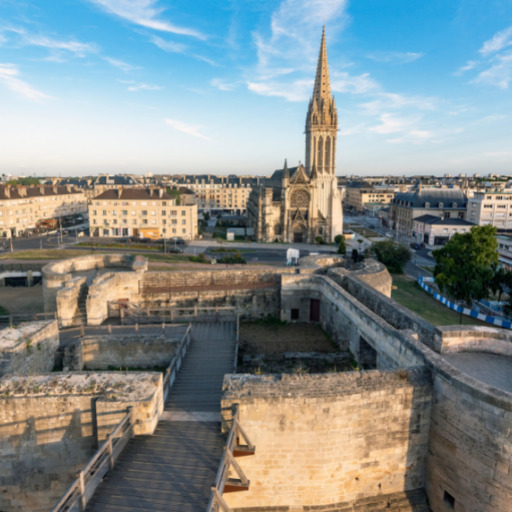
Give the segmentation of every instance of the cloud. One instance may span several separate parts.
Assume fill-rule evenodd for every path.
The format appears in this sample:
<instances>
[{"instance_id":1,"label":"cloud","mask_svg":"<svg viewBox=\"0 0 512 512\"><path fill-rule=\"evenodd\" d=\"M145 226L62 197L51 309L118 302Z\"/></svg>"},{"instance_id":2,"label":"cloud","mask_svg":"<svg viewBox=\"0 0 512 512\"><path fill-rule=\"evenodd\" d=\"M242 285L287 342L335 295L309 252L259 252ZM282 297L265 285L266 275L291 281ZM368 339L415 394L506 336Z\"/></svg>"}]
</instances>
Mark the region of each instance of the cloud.
<instances>
[{"instance_id":1,"label":"cloud","mask_svg":"<svg viewBox=\"0 0 512 512\"><path fill-rule=\"evenodd\" d=\"M488 69L480 73L471 83L479 83L497 86L503 89L507 89L509 84L512 79L512 51L510 52L501 54L496 56L494 61L495 63Z\"/></svg>"},{"instance_id":2,"label":"cloud","mask_svg":"<svg viewBox=\"0 0 512 512\"><path fill-rule=\"evenodd\" d=\"M512 153L507 151L506 151L503 151L499 152L489 152L483 153L485 156L496 157L504 156L509 155Z\"/></svg>"},{"instance_id":3,"label":"cloud","mask_svg":"<svg viewBox=\"0 0 512 512\"><path fill-rule=\"evenodd\" d=\"M201 138L207 140L212 140L197 131L203 127L199 125L191 125L177 120L165 119L165 123L170 126L176 130L181 131L193 136Z\"/></svg>"},{"instance_id":4,"label":"cloud","mask_svg":"<svg viewBox=\"0 0 512 512\"><path fill-rule=\"evenodd\" d=\"M360 104L361 107L370 113L374 114L391 109L395 110L405 108L413 108L421 110L435 110L438 106L439 100L433 97L413 96L395 93L377 92L375 100Z\"/></svg>"},{"instance_id":5,"label":"cloud","mask_svg":"<svg viewBox=\"0 0 512 512\"><path fill-rule=\"evenodd\" d=\"M380 62L395 64L403 64L407 63L412 62L420 58L424 55L423 53L407 52L375 52L366 56L368 58Z\"/></svg>"},{"instance_id":6,"label":"cloud","mask_svg":"<svg viewBox=\"0 0 512 512\"><path fill-rule=\"evenodd\" d=\"M140 69L139 67L128 64L123 61L107 57L104 57L104 61L105 60L112 65L120 69L125 72L128 72L136 69Z\"/></svg>"},{"instance_id":7,"label":"cloud","mask_svg":"<svg viewBox=\"0 0 512 512\"><path fill-rule=\"evenodd\" d=\"M471 70L472 69L480 63L478 61L474 61L470 60L466 63L466 65L460 67L454 74L456 75L460 75L467 71Z\"/></svg>"},{"instance_id":8,"label":"cloud","mask_svg":"<svg viewBox=\"0 0 512 512\"><path fill-rule=\"evenodd\" d=\"M499 51L508 46L512 45L512 26L511 26L495 34L492 39L489 40L484 43L482 48L479 51L482 55L487 56L491 54Z\"/></svg>"},{"instance_id":9,"label":"cloud","mask_svg":"<svg viewBox=\"0 0 512 512\"><path fill-rule=\"evenodd\" d=\"M96 53L99 51L97 45L93 43L84 43L72 40L58 40L45 36L36 34L32 34L21 28L7 27L3 27L4 30L17 34L19 36L21 44L26 45L40 46L51 50L71 52L78 56L82 57L89 53Z\"/></svg>"},{"instance_id":10,"label":"cloud","mask_svg":"<svg viewBox=\"0 0 512 512\"><path fill-rule=\"evenodd\" d=\"M369 128L369 131L375 133L382 134L395 133L404 131L408 127L415 123L420 119L416 118L403 118L397 117L393 114L389 113L385 113L378 117L381 123L381 124Z\"/></svg>"},{"instance_id":11,"label":"cloud","mask_svg":"<svg viewBox=\"0 0 512 512\"><path fill-rule=\"evenodd\" d=\"M0 64L0 82L13 91L26 97L33 100L40 100L50 97L45 94L32 88L29 84L18 78L19 72L16 66L12 64Z\"/></svg>"},{"instance_id":12,"label":"cloud","mask_svg":"<svg viewBox=\"0 0 512 512\"><path fill-rule=\"evenodd\" d=\"M142 84L133 85L128 87L127 90L131 92L136 92L142 90L161 90L164 88L160 86L141 83Z\"/></svg>"},{"instance_id":13,"label":"cloud","mask_svg":"<svg viewBox=\"0 0 512 512\"><path fill-rule=\"evenodd\" d=\"M206 39L205 35L194 29L178 26L164 20L160 19L160 14L166 9L156 7L158 0L89 0L93 3L99 6L105 11L120 17L138 25L155 30L190 36L200 39Z\"/></svg>"},{"instance_id":14,"label":"cloud","mask_svg":"<svg viewBox=\"0 0 512 512\"><path fill-rule=\"evenodd\" d=\"M302 79L289 83L263 82L248 82L247 85L249 90L257 94L274 97L280 97L284 98L288 101L295 102L306 101L310 96L313 89L314 79Z\"/></svg>"},{"instance_id":15,"label":"cloud","mask_svg":"<svg viewBox=\"0 0 512 512\"><path fill-rule=\"evenodd\" d=\"M356 94L361 94L375 89L380 86L370 77L368 73L356 76L353 76L346 72L335 72L331 74L331 90L334 92L348 92Z\"/></svg>"},{"instance_id":16,"label":"cloud","mask_svg":"<svg viewBox=\"0 0 512 512\"><path fill-rule=\"evenodd\" d=\"M236 83L229 83L219 78L215 78L210 81L210 85L217 88L222 91L231 91L237 88L238 84Z\"/></svg>"},{"instance_id":17,"label":"cloud","mask_svg":"<svg viewBox=\"0 0 512 512\"><path fill-rule=\"evenodd\" d=\"M427 130L411 130L404 133L404 135L398 138L394 139L390 139L386 140L386 143L393 144L411 143L416 145L424 143L430 140L433 143L437 143L444 142L441 140L431 140L434 136L434 134Z\"/></svg>"},{"instance_id":18,"label":"cloud","mask_svg":"<svg viewBox=\"0 0 512 512\"><path fill-rule=\"evenodd\" d=\"M167 52L179 53L183 53L187 48L187 46L183 44L165 40L157 36L152 36L150 40L154 44L161 49Z\"/></svg>"}]
</instances>

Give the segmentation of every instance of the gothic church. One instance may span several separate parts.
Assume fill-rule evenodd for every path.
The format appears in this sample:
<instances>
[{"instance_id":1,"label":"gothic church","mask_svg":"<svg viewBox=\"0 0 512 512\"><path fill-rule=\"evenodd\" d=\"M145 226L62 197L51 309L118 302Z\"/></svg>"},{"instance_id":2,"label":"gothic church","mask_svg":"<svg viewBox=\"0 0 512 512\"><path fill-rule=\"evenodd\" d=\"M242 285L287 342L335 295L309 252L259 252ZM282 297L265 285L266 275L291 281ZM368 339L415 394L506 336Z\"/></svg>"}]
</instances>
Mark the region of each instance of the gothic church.
<instances>
[{"instance_id":1,"label":"gothic church","mask_svg":"<svg viewBox=\"0 0 512 512\"><path fill-rule=\"evenodd\" d=\"M343 219L342 214L341 195L337 186L336 167L337 113L334 98L331 94L325 37L325 28L322 37L313 95L309 103L306 121L306 152L305 165L289 168L285 160L284 168L276 171L258 187L252 189L247 208L248 222L253 228L257 240L263 242L279 241L301 243L313 243L316 237L322 237L325 242L333 242L336 235L342 234Z\"/></svg>"}]
</instances>

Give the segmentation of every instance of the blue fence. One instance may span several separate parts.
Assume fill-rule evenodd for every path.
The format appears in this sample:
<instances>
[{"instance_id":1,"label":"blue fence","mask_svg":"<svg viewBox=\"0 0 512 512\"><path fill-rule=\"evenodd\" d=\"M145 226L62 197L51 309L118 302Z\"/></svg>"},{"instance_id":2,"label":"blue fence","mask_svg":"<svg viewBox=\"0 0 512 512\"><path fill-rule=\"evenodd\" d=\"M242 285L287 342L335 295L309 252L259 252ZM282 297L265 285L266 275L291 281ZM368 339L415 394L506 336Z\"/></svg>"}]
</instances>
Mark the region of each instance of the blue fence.
<instances>
[{"instance_id":1,"label":"blue fence","mask_svg":"<svg viewBox=\"0 0 512 512\"><path fill-rule=\"evenodd\" d=\"M501 328L512 329L512 322L501 318L486 315L474 310L469 309L453 303L438 293L426 284L426 282L433 282L433 278L421 277L418 277L418 283L424 290L433 295L434 298L456 312L461 313L467 316L478 319L482 321Z\"/></svg>"}]
</instances>

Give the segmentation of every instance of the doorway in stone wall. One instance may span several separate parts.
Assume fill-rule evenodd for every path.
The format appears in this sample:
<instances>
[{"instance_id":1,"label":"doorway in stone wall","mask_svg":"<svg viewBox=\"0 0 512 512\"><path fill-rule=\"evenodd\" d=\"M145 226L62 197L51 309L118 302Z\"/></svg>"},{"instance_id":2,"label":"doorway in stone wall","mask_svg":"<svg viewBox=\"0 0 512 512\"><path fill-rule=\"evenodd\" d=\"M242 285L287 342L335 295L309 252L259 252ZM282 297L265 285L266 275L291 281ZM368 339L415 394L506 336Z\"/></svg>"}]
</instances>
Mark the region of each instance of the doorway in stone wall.
<instances>
[{"instance_id":1,"label":"doorway in stone wall","mask_svg":"<svg viewBox=\"0 0 512 512\"><path fill-rule=\"evenodd\" d=\"M375 369L377 366L377 351L360 335L359 345L358 358L358 362L361 367L366 368Z\"/></svg>"},{"instance_id":2,"label":"doorway in stone wall","mask_svg":"<svg viewBox=\"0 0 512 512\"><path fill-rule=\"evenodd\" d=\"M310 321L315 322L319 322L320 320L320 300L318 299L310 299Z\"/></svg>"}]
</instances>

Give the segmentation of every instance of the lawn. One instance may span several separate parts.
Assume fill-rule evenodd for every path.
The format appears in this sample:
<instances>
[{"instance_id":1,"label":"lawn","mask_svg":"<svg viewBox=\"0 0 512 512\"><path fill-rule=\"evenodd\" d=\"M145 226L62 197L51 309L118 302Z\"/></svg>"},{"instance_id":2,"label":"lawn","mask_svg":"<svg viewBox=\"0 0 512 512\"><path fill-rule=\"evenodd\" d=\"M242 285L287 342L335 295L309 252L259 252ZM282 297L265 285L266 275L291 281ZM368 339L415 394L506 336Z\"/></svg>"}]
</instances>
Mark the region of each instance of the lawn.
<instances>
[{"instance_id":1,"label":"lawn","mask_svg":"<svg viewBox=\"0 0 512 512\"><path fill-rule=\"evenodd\" d=\"M356 225L352 224L350 225L349 226L349 230L353 231L353 232L362 236L368 239L375 238L379 238L383 236L372 230L359 225Z\"/></svg>"},{"instance_id":2,"label":"lawn","mask_svg":"<svg viewBox=\"0 0 512 512\"><path fill-rule=\"evenodd\" d=\"M406 277L397 275L393 275L393 285L398 288L392 290L392 298L397 302L436 326L455 325L459 325L460 321L460 314L455 312L442 304L421 288L419 286L416 281ZM462 320L462 325L480 325L491 326L484 322L463 315Z\"/></svg>"}]
</instances>

